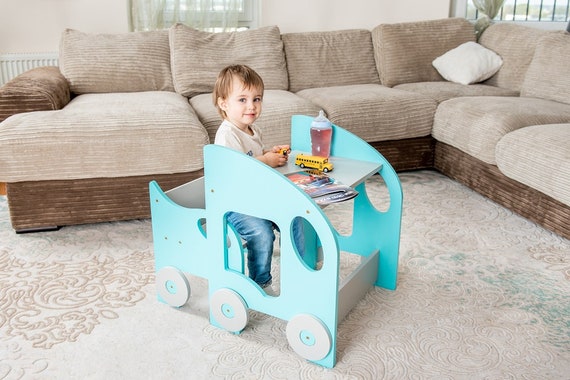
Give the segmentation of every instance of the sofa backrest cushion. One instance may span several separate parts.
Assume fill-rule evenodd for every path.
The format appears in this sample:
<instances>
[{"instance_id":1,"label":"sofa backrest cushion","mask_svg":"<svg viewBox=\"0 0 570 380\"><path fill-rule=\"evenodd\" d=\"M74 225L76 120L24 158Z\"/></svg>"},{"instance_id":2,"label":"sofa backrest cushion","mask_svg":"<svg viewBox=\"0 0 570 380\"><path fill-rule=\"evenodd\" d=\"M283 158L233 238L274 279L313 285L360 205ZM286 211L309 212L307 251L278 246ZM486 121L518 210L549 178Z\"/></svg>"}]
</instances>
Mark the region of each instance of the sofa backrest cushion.
<instances>
[{"instance_id":1,"label":"sofa backrest cushion","mask_svg":"<svg viewBox=\"0 0 570 380\"><path fill-rule=\"evenodd\" d=\"M547 31L510 23L494 23L485 30L479 39L479 43L500 55L503 60L503 64L500 70L492 77L485 82L485 84L513 90L520 91L527 70L534 54L534 51L539 40Z\"/></svg>"},{"instance_id":2,"label":"sofa backrest cushion","mask_svg":"<svg viewBox=\"0 0 570 380\"><path fill-rule=\"evenodd\" d=\"M562 103L570 104L570 35L566 32L553 32L541 38L538 43L531 63L526 74L521 90L521 96L541 98L556 101Z\"/></svg>"},{"instance_id":3,"label":"sofa backrest cushion","mask_svg":"<svg viewBox=\"0 0 570 380\"><path fill-rule=\"evenodd\" d=\"M289 77L289 91L296 92L309 88L325 87L346 85L380 83L375 64L371 34L369 30L349 30L322 32L288 33L282 35Z\"/></svg>"},{"instance_id":4,"label":"sofa backrest cushion","mask_svg":"<svg viewBox=\"0 0 570 380\"><path fill-rule=\"evenodd\" d=\"M474 26L464 18L448 18L444 19L379 25L372 30L372 36L374 45L376 62L381 82L385 86L392 87L399 84L407 83L440 81L444 80L433 66L432 61L436 58L466 42L475 40Z\"/></svg>"},{"instance_id":5,"label":"sofa backrest cushion","mask_svg":"<svg viewBox=\"0 0 570 380\"><path fill-rule=\"evenodd\" d=\"M60 42L59 63L60 70L69 82L71 91L76 94L94 93L157 91L174 91L171 72L168 31L137 32L114 34L89 34L67 28L62 34Z\"/></svg>"},{"instance_id":6,"label":"sofa backrest cushion","mask_svg":"<svg viewBox=\"0 0 570 380\"><path fill-rule=\"evenodd\" d=\"M233 64L246 64L256 71L262 77L266 89L286 90L288 86L287 70L280 32L278 26L270 26L245 31L216 33L200 31L181 24L176 24L169 29L173 80L175 89L179 94L189 97L202 93L212 92L218 74L225 66Z\"/></svg>"}]
</instances>

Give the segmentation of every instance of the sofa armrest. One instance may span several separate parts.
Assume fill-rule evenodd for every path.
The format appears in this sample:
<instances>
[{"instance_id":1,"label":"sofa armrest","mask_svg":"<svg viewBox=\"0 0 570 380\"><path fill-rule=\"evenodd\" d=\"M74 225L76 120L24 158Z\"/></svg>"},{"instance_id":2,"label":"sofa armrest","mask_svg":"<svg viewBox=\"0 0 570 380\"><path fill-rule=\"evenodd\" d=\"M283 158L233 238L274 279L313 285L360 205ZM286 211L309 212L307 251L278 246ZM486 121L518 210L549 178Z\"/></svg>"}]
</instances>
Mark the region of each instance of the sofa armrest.
<instances>
[{"instance_id":1,"label":"sofa armrest","mask_svg":"<svg viewBox=\"0 0 570 380\"><path fill-rule=\"evenodd\" d=\"M0 88L0 122L14 114L33 111L54 110L63 108L70 100L70 95L69 84L56 66L45 66L32 69L21 74L10 81Z\"/></svg>"}]
</instances>

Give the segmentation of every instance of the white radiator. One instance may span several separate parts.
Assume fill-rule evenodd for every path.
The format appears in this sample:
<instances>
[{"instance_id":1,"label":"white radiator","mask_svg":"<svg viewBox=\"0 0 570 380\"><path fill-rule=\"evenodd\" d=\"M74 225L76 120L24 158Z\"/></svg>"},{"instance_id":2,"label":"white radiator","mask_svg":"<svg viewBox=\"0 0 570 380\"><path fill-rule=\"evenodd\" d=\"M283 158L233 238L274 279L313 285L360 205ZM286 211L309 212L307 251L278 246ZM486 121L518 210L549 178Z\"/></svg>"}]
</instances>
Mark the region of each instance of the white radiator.
<instances>
[{"instance_id":1,"label":"white radiator","mask_svg":"<svg viewBox=\"0 0 570 380\"><path fill-rule=\"evenodd\" d=\"M6 83L13 78L22 73L33 68L43 66L58 66L58 55L57 51L52 53L18 53L0 54L0 86Z\"/></svg>"}]
</instances>

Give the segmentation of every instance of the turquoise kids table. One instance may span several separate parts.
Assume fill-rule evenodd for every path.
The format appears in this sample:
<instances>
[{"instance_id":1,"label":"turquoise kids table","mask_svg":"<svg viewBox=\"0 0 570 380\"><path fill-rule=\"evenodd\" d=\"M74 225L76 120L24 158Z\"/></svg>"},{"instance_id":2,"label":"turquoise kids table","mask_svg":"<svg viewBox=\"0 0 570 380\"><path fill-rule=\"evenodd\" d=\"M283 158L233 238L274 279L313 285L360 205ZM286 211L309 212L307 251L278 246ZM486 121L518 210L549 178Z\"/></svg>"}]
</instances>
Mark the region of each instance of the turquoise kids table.
<instances>
[{"instance_id":1,"label":"turquoise kids table","mask_svg":"<svg viewBox=\"0 0 570 380\"><path fill-rule=\"evenodd\" d=\"M392 290L396 289L402 206L402 190L397 174L385 158L363 140L333 124L333 139L331 147L332 177L355 187L359 194L353 201L353 226L351 235L342 235L332 226L323 209L283 175L301 169L291 164L276 170L242 153L218 145L207 145L204 149L204 177L164 193L155 181L149 183L158 298L171 306L180 307L188 301L191 289L186 273L208 279L211 324L234 333L240 333L248 324L248 310L252 309L287 321L286 336L291 347L301 357L330 369L336 364L336 338L338 324L373 285ZM276 297L268 295L246 275L244 268L244 250L241 241L224 217L230 210L271 220L280 228L280 294ZM297 152L311 152L309 133L312 117L294 115L292 119L291 136L292 157ZM390 196L389 208L385 211L377 211L367 196L365 179L376 174L382 176ZM299 255L292 238L292 220L297 217L305 218L307 252L303 260ZM339 281L339 260L341 251L361 256L360 264L343 281ZM323 264L316 269L317 251Z\"/></svg>"}]
</instances>

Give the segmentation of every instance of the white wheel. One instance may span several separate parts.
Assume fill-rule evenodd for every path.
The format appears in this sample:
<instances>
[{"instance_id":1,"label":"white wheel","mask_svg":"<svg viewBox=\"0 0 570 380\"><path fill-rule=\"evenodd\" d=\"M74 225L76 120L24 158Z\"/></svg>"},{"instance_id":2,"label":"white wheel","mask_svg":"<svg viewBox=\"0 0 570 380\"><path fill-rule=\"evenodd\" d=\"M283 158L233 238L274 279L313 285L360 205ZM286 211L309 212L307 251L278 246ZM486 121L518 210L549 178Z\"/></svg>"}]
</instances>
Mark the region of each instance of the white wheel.
<instances>
[{"instance_id":1,"label":"white wheel","mask_svg":"<svg viewBox=\"0 0 570 380\"><path fill-rule=\"evenodd\" d=\"M331 336L327 328L321 320L311 315L305 314L300 314L293 317L288 323L286 329L286 334L289 344L297 354L306 359L312 361L316 361L325 358L330 351L332 344Z\"/></svg>"},{"instance_id":2,"label":"white wheel","mask_svg":"<svg viewBox=\"0 0 570 380\"><path fill-rule=\"evenodd\" d=\"M157 291L160 297L169 305L175 307L183 306L188 300L190 296L190 286L187 279L181 271L174 267L162 267L156 275L156 281Z\"/></svg>"},{"instance_id":3,"label":"white wheel","mask_svg":"<svg viewBox=\"0 0 570 380\"><path fill-rule=\"evenodd\" d=\"M212 295L210 303L210 309L213 316L217 323L226 330L235 333L239 332L244 329L248 322L248 318L247 305L241 296L233 290L227 288L223 288L218 290Z\"/></svg>"}]
</instances>

